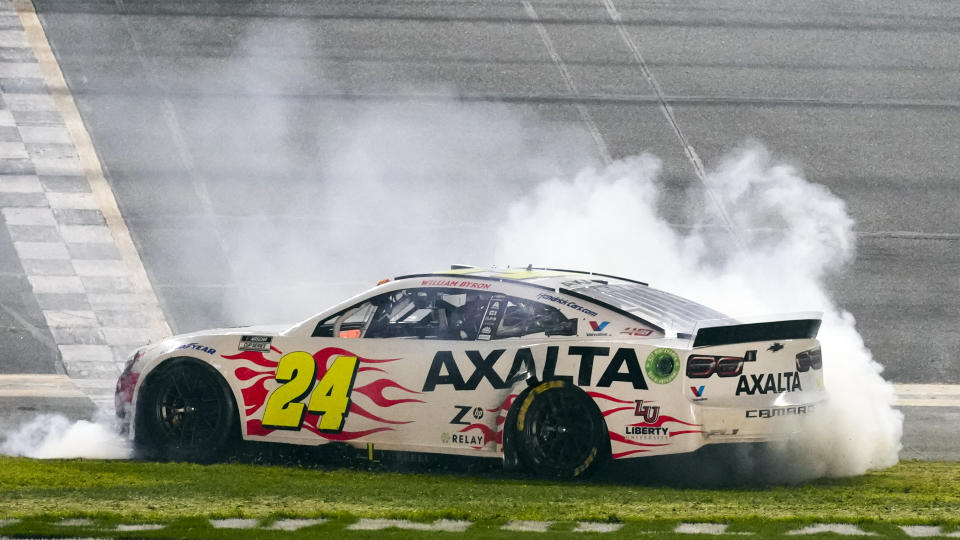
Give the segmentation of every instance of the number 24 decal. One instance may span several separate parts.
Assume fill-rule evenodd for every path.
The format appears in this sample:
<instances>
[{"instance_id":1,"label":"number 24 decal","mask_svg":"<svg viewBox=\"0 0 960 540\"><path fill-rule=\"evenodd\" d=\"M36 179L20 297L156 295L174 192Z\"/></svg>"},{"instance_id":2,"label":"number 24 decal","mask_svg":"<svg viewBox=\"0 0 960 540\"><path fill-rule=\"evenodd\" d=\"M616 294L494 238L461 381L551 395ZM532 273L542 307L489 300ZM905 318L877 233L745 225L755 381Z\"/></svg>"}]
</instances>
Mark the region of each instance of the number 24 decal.
<instances>
[{"instance_id":1,"label":"number 24 decal","mask_svg":"<svg viewBox=\"0 0 960 540\"><path fill-rule=\"evenodd\" d=\"M299 351L286 354L280 360L274 379L283 384L274 391L267 400L262 420L262 426L277 429L300 430L305 416L307 412L322 415L316 427L319 431L338 433L342 431L350 403L350 398L357 372L358 362L356 356L338 356L324 375L316 382L317 367L313 356L306 352ZM308 405L300 402L310 391L314 387Z\"/></svg>"}]
</instances>

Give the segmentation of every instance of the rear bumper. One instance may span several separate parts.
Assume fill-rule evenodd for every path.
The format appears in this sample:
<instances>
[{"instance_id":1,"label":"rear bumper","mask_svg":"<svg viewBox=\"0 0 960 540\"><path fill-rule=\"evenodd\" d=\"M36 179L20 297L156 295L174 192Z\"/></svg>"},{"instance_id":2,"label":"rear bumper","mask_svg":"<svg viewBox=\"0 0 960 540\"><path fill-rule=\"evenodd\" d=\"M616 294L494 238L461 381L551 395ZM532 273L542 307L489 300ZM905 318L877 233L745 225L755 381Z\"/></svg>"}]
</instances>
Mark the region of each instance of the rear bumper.
<instances>
[{"instance_id":1,"label":"rear bumper","mask_svg":"<svg viewBox=\"0 0 960 540\"><path fill-rule=\"evenodd\" d=\"M703 429L703 444L745 442L759 442L785 440L805 431L818 419L826 404L826 399L815 402L777 406L738 409L726 407L702 407L700 413Z\"/></svg>"}]
</instances>

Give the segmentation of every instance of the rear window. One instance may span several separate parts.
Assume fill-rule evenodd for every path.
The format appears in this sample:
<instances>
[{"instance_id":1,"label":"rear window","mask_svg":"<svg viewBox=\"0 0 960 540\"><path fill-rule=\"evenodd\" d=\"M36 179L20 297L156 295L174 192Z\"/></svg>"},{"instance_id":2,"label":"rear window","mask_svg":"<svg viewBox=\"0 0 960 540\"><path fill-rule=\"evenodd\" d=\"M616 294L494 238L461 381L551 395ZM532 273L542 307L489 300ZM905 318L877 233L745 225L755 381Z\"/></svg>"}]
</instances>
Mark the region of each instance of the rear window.
<instances>
[{"instance_id":1,"label":"rear window","mask_svg":"<svg viewBox=\"0 0 960 540\"><path fill-rule=\"evenodd\" d=\"M590 281L569 289L577 293L624 310L660 327L677 332L692 332L696 321L727 318L724 314L703 305L681 297L640 284L628 283L604 283L596 281Z\"/></svg>"}]
</instances>

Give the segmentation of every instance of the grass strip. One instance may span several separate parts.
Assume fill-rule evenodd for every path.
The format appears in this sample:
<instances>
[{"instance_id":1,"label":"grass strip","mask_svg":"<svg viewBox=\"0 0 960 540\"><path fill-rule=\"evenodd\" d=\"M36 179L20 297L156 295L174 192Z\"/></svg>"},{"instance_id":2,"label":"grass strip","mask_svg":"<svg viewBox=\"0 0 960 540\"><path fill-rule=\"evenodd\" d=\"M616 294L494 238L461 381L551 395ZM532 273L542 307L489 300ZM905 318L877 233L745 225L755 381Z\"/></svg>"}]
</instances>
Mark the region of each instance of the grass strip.
<instances>
[{"instance_id":1,"label":"grass strip","mask_svg":"<svg viewBox=\"0 0 960 540\"><path fill-rule=\"evenodd\" d=\"M196 517L171 521L161 530L122 532L110 527L106 520L84 527L65 527L37 520L29 520L14 526L0 527L2 537L57 538L70 537L131 539L135 538L154 539L177 538L191 540L258 540L323 539L327 538L368 539L380 540L417 538L476 539L497 539L506 537L547 538L600 538L604 540L613 540L643 538L672 539L691 538L690 532L677 532L680 522L656 520L623 523L618 531L586 535L575 531L577 524L569 522L554 522L546 533L513 532L502 529L503 522L498 520L475 522L465 532L439 532L392 528L376 530L350 530L353 520L339 519L289 532L269 529L269 520L262 523L262 527L251 529L219 529L212 527L208 521ZM779 538L783 540L797 538L796 533L811 523L795 520L751 520L730 522L724 534L756 538ZM868 534L872 538L906 538L905 532L892 523L867 522L856 525L858 532ZM838 538L837 533L824 532L800 537L805 539ZM948 529L942 529L941 534L951 534Z\"/></svg>"},{"instance_id":2,"label":"grass strip","mask_svg":"<svg viewBox=\"0 0 960 540\"><path fill-rule=\"evenodd\" d=\"M336 521L368 517L430 521L443 518L495 523L508 520L636 522L810 522L929 524L956 526L960 523L960 463L911 461L858 477L819 480L796 486L760 486L711 489L682 488L621 482L561 482L492 474L444 474L388 472L346 468L328 470L243 464L206 465L128 461L52 460L0 457L0 517L47 523L69 518L89 518L105 525L136 522L188 523L191 518L203 523L210 518L254 518L262 520L323 517Z\"/></svg>"}]
</instances>

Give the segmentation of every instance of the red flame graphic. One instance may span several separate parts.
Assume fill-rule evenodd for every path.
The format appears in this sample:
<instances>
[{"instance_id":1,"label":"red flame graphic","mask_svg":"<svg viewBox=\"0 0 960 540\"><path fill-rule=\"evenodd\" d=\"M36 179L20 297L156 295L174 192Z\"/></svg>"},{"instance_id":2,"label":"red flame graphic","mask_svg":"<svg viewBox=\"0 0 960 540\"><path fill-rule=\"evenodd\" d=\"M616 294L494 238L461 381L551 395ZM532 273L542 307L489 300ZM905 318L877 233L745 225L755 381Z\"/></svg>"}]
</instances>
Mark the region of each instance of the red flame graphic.
<instances>
[{"instance_id":1,"label":"red flame graphic","mask_svg":"<svg viewBox=\"0 0 960 540\"><path fill-rule=\"evenodd\" d=\"M511 407L514 400L517 396L517 394L512 394L508 396L500 406L492 409L486 409L486 411L492 413L496 412L507 411Z\"/></svg>"},{"instance_id":2,"label":"red flame graphic","mask_svg":"<svg viewBox=\"0 0 960 540\"><path fill-rule=\"evenodd\" d=\"M486 425L481 423L475 423L477 424L472 424L460 430L461 434L472 430L478 430L482 432L484 436L483 446L492 441L496 442L498 444L502 444L502 430L498 431L495 431ZM473 447L479 449L480 447Z\"/></svg>"},{"instance_id":3,"label":"red flame graphic","mask_svg":"<svg viewBox=\"0 0 960 540\"><path fill-rule=\"evenodd\" d=\"M667 415L659 415L659 418L654 422L640 422L628 425L632 426L659 428L666 423L675 423L698 428L702 425L682 421ZM634 446L655 447L668 446L670 443L657 444L653 443L646 443L628 439L617 432L609 431L610 440ZM613 459L624 457L641 452L648 452L652 450L648 448L646 449L636 449L612 454ZM699 430L685 430L681 431L670 431L667 435L672 438L679 435L695 433L704 433ZM645 401L645 403L654 403L652 402Z\"/></svg>"},{"instance_id":4,"label":"red flame graphic","mask_svg":"<svg viewBox=\"0 0 960 540\"><path fill-rule=\"evenodd\" d=\"M672 437L679 435L685 434L696 433L705 433L701 430L689 430L685 431L677 431L671 432L669 436Z\"/></svg>"},{"instance_id":5,"label":"red flame graphic","mask_svg":"<svg viewBox=\"0 0 960 540\"><path fill-rule=\"evenodd\" d=\"M266 400L268 392L264 386L269 377L263 377L258 379L255 383L250 386L243 388L241 392L245 403L251 404L245 409L248 416L258 411L264 404Z\"/></svg>"},{"instance_id":6,"label":"red flame graphic","mask_svg":"<svg viewBox=\"0 0 960 540\"><path fill-rule=\"evenodd\" d=\"M272 368L276 368L278 364L278 361L274 361L267 359L261 351L245 351L235 355L222 355L222 358L230 360L246 360L263 367Z\"/></svg>"},{"instance_id":7,"label":"red flame graphic","mask_svg":"<svg viewBox=\"0 0 960 540\"><path fill-rule=\"evenodd\" d=\"M674 422L688 426L699 427L702 425L681 421L673 417L665 415L660 415L657 421L652 423L646 422L641 422L628 425L632 426L653 427L661 427L664 423L669 422Z\"/></svg>"},{"instance_id":8,"label":"red flame graphic","mask_svg":"<svg viewBox=\"0 0 960 540\"><path fill-rule=\"evenodd\" d=\"M419 394L421 393L409 389L389 379L379 379L361 387L355 388L354 392L360 393L367 396L380 407L390 407L397 404L412 402L424 403L422 400L409 398L399 399L391 399L384 396L383 391L388 388L396 388L414 394Z\"/></svg>"},{"instance_id":9,"label":"red flame graphic","mask_svg":"<svg viewBox=\"0 0 960 540\"><path fill-rule=\"evenodd\" d=\"M619 407L607 410L602 412L602 413L604 417L608 416L608 415L627 410L633 410L636 408L632 406L630 407Z\"/></svg>"},{"instance_id":10,"label":"red flame graphic","mask_svg":"<svg viewBox=\"0 0 960 540\"><path fill-rule=\"evenodd\" d=\"M587 392L587 394L596 400L597 399L609 401L620 404L625 404L630 405L625 407L615 407L601 411L604 417L605 417L615 413L624 411L635 410L635 402L620 399L598 392ZM654 401L650 401L647 403L655 403Z\"/></svg>"},{"instance_id":11,"label":"red flame graphic","mask_svg":"<svg viewBox=\"0 0 960 540\"><path fill-rule=\"evenodd\" d=\"M610 396L599 392L587 392L588 395L595 399L602 399L610 401L617 403L634 405L634 401L629 401L623 400L616 398Z\"/></svg>"},{"instance_id":12,"label":"red flame graphic","mask_svg":"<svg viewBox=\"0 0 960 540\"><path fill-rule=\"evenodd\" d=\"M264 372L256 371L245 367L241 367L236 369L234 374L238 378L242 380L248 380L254 377L259 376L273 376L275 372Z\"/></svg>"},{"instance_id":13,"label":"red flame graphic","mask_svg":"<svg viewBox=\"0 0 960 540\"><path fill-rule=\"evenodd\" d=\"M502 426L506 420L506 415L518 394L511 394L505 398L504 402L498 407L491 409L484 409L488 412L492 413L497 412L496 425L496 431L485 424L479 423L472 424L460 430L463 433L473 430L480 430L483 434L484 438L482 446L473 446L472 448L479 450L491 442L498 444L502 444L503 432Z\"/></svg>"},{"instance_id":14,"label":"red flame graphic","mask_svg":"<svg viewBox=\"0 0 960 540\"><path fill-rule=\"evenodd\" d=\"M265 405L269 393L265 385L274 378L279 361L268 359L262 351L244 351L234 355L222 355L223 359L249 362L257 366L273 369L270 371L258 371L246 366L235 367L234 374L238 380L248 382L241 390L247 416L255 414ZM403 403L425 403L421 400L412 398L389 398L384 395L385 391L391 388L412 394L420 394L388 378L381 378L353 389L352 399L361 396L370 400L377 407L385 409ZM348 441L376 433L395 429L387 425L363 430L334 433L320 431L317 426L321 415L308 413L300 427L325 439L335 441ZM384 364L398 360L397 358L385 359L373 359L361 357L345 349L334 347L330 347L319 350L312 355L316 363L317 369L316 380L322 378L335 358L342 356L356 356L360 364ZM348 415L354 415L383 424L397 425L410 423L414 421L390 420L351 399ZM260 419L252 419L247 422L247 434L257 436L265 436L276 430L264 427ZM388 373L384 368L361 365L357 374L373 372ZM271 353L284 354L279 350L271 346Z\"/></svg>"}]
</instances>

